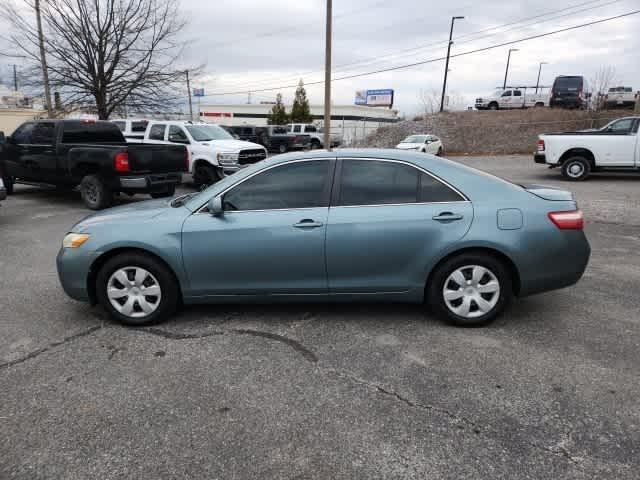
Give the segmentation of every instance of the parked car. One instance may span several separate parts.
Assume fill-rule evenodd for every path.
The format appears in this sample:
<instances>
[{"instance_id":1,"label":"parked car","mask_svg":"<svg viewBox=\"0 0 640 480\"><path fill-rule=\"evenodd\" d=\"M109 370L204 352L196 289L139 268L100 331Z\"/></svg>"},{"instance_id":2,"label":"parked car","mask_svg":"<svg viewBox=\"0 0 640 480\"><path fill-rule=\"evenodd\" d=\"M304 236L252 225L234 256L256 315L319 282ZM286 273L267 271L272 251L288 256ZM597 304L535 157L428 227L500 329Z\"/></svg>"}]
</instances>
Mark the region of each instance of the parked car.
<instances>
[{"instance_id":1,"label":"parked car","mask_svg":"<svg viewBox=\"0 0 640 480\"><path fill-rule=\"evenodd\" d=\"M176 186L182 182L182 173L187 171L188 153L184 146L160 146L127 144L121 132L115 124L105 121L83 120L40 120L23 123L5 142L0 153L0 163L4 164L4 183L9 194L13 191L13 183L31 183L54 185L61 188L74 188L79 185L82 198L88 208L96 210L108 207L112 204L114 194L121 192L127 194L149 193L153 198L173 196Z\"/></svg>"},{"instance_id":2,"label":"parked car","mask_svg":"<svg viewBox=\"0 0 640 480\"><path fill-rule=\"evenodd\" d=\"M534 155L535 162L547 165L552 168L557 167L561 168L562 175L565 179L574 181L585 180L591 172L609 170L638 172L640 168L640 144L638 138L638 127L640 123L640 117L629 117L615 120L598 130L549 134L538 135L537 151Z\"/></svg>"},{"instance_id":3,"label":"parked car","mask_svg":"<svg viewBox=\"0 0 640 480\"><path fill-rule=\"evenodd\" d=\"M143 119L116 119L111 121L117 125L128 143L143 143L145 133L149 120Z\"/></svg>"},{"instance_id":4,"label":"parked car","mask_svg":"<svg viewBox=\"0 0 640 480\"><path fill-rule=\"evenodd\" d=\"M638 94L635 94L632 87L610 87L605 97L605 106L608 108L634 108L635 106Z\"/></svg>"},{"instance_id":5,"label":"parked car","mask_svg":"<svg viewBox=\"0 0 640 480\"><path fill-rule=\"evenodd\" d=\"M549 106L549 93L534 93L535 90L524 88L509 88L507 89L498 89L492 94L485 97L476 98L475 107L478 110L487 110L510 109Z\"/></svg>"},{"instance_id":6,"label":"parked car","mask_svg":"<svg viewBox=\"0 0 640 480\"><path fill-rule=\"evenodd\" d=\"M554 81L551 92L549 104L552 107L575 108L588 108L589 104L589 100L591 96L588 89L588 84L583 76L558 76Z\"/></svg>"},{"instance_id":7,"label":"parked car","mask_svg":"<svg viewBox=\"0 0 640 480\"><path fill-rule=\"evenodd\" d=\"M194 192L167 202L145 202L112 209L77 223L65 237L57 259L58 274L66 294L79 301L99 302L114 318L126 324L143 325L166 320L179 304L284 301L397 301L428 304L443 317L459 325L482 325L500 314L513 296L523 296L573 285L582 277L591 251L583 230L583 216L570 192L540 185L520 186L454 162L410 151L372 150L319 151L274 156L226 178L202 192Z\"/></svg>"},{"instance_id":8,"label":"parked car","mask_svg":"<svg viewBox=\"0 0 640 480\"><path fill-rule=\"evenodd\" d=\"M310 136L311 149L317 149L324 148L324 135L323 130L312 124L305 124L298 123L294 124L290 124L286 125L288 133L297 134L305 134ZM343 140L341 135L331 133L330 136L331 147L337 147L341 145Z\"/></svg>"},{"instance_id":9,"label":"parked car","mask_svg":"<svg viewBox=\"0 0 640 480\"><path fill-rule=\"evenodd\" d=\"M193 174L193 180L196 185L210 185L227 176L232 174L249 165L261 161L267 157L267 150L261 145L236 139L228 132L219 126L202 122L180 121L152 121L148 124L143 143L160 144L179 144L186 145L190 153L189 172Z\"/></svg>"},{"instance_id":10,"label":"parked car","mask_svg":"<svg viewBox=\"0 0 640 480\"><path fill-rule=\"evenodd\" d=\"M424 153L431 153L439 156L443 154L443 145L441 140L437 136L428 134L424 135L417 134L419 135L411 135L400 142L395 148L402 150L413 150Z\"/></svg>"},{"instance_id":11,"label":"parked car","mask_svg":"<svg viewBox=\"0 0 640 480\"><path fill-rule=\"evenodd\" d=\"M256 127L257 142L264 146L269 151L283 153L294 150L300 150L309 149L311 145L311 139L310 135L293 133L288 132L286 126L273 126Z\"/></svg>"}]
</instances>

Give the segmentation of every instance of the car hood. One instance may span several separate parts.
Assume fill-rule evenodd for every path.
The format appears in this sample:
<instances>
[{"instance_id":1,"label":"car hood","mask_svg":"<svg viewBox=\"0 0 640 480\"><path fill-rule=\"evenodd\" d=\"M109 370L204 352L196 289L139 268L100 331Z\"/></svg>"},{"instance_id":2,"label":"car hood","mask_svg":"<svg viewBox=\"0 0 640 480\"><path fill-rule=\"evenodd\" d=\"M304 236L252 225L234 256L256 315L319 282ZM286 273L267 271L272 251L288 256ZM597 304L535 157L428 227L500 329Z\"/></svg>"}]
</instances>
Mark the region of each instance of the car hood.
<instances>
[{"instance_id":1,"label":"car hood","mask_svg":"<svg viewBox=\"0 0 640 480\"><path fill-rule=\"evenodd\" d=\"M227 152L238 152L244 149L264 149L264 146L254 143L240 140L232 139L227 139L223 140L214 140L202 143L204 144L208 144L213 146L222 151Z\"/></svg>"},{"instance_id":2,"label":"car hood","mask_svg":"<svg viewBox=\"0 0 640 480\"><path fill-rule=\"evenodd\" d=\"M398 149L408 150L409 149L415 149L419 148L424 144L416 143L400 143L395 147Z\"/></svg>"},{"instance_id":3,"label":"car hood","mask_svg":"<svg viewBox=\"0 0 640 480\"><path fill-rule=\"evenodd\" d=\"M136 223L155 218L172 208L170 205L171 199L157 199L152 200L136 202L108 209L89 215L75 225L72 230L77 233L81 233L97 226L103 226L109 224Z\"/></svg>"}]
</instances>

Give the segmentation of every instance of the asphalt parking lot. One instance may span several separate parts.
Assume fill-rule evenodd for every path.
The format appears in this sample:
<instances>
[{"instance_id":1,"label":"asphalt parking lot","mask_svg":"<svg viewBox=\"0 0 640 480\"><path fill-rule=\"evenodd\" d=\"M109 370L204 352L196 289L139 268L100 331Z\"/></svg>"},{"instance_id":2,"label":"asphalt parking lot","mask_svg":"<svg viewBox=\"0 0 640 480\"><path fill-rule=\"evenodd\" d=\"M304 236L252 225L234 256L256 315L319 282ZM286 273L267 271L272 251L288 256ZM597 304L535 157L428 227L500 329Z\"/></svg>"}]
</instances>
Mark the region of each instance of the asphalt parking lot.
<instances>
[{"instance_id":1,"label":"asphalt parking lot","mask_svg":"<svg viewBox=\"0 0 640 480\"><path fill-rule=\"evenodd\" d=\"M504 317L484 329L461 329L445 325L414 306L384 305L218 306L187 308L171 322L151 328L129 329L111 322L102 310L68 300L58 283L54 257L68 228L88 213L76 193L63 193L22 186L0 208L0 479L218 478L223 479L272 478L434 478L637 479L640 458L640 175L600 175L582 183L564 183L557 172L532 163L531 156L462 158L456 159L520 183L544 183L573 189L587 220L586 231L593 249L591 262L582 281L576 287L515 301Z\"/></svg>"}]
</instances>

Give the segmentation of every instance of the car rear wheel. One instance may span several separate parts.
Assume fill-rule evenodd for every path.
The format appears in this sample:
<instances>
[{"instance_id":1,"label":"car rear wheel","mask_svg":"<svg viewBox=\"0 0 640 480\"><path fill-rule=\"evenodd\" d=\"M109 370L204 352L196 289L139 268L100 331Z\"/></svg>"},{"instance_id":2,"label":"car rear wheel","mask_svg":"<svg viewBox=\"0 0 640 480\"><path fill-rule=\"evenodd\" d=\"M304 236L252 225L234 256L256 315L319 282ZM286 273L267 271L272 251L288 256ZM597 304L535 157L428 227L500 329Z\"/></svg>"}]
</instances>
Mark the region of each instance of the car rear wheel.
<instances>
[{"instance_id":1,"label":"car rear wheel","mask_svg":"<svg viewBox=\"0 0 640 480\"><path fill-rule=\"evenodd\" d=\"M568 180L575 181L580 181L584 180L589 176L591 168L590 163L586 158L578 156L569 158L563 163L561 171L563 177Z\"/></svg>"},{"instance_id":2,"label":"car rear wheel","mask_svg":"<svg viewBox=\"0 0 640 480\"><path fill-rule=\"evenodd\" d=\"M321 145L319 141L317 140L313 140L311 143L311 150L321 149Z\"/></svg>"},{"instance_id":3,"label":"car rear wheel","mask_svg":"<svg viewBox=\"0 0 640 480\"><path fill-rule=\"evenodd\" d=\"M96 283L96 290L99 301L114 319L124 324L134 326L142 326L157 323L166 319L175 312L178 304L178 295L179 287L173 275L163 263L148 255L137 253L123 253L112 258L105 263L98 273Z\"/></svg>"},{"instance_id":4,"label":"car rear wheel","mask_svg":"<svg viewBox=\"0 0 640 480\"><path fill-rule=\"evenodd\" d=\"M175 185L169 185L166 190L161 192L153 192L149 195L155 199L160 198L173 197L175 194L175 189L176 189Z\"/></svg>"},{"instance_id":5,"label":"car rear wheel","mask_svg":"<svg viewBox=\"0 0 640 480\"><path fill-rule=\"evenodd\" d=\"M288 149L286 144L283 143L279 145L279 149L278 149L280 154L282 154L286 153Z\"/></svg>"},{"instance_id":6,"label":"car rear wheel","mask_svg":"<svg viewBox=\"0 0 640 480\"><path fill-rule=\"evenodd\" d=\"M505 308L513 297L512 280L508 270L502 262L490 255L471 253L467 253L451 258L438 267L433 274L429 285L427 295L429 303L443 319L455 325L462 326L479 326L484 325L495 319Z\"/></svg>"},{"instance_id":7,"label":"car rear wheel","mask_svg":"<svg viewBox=\"0 0 640 480\"><path fill-rule=\"evenodd\" d=\"M94 210L99 210L110 207L113 202L113 193L98 175L86 175L82 180L80 186L80 190L83 201L88 208Z\"/></svg>"},{"instance_id":8,"label":"car rear wheel","mask_svg":"<svg viewBox=\"0 0 640 480\"><path fill-rule=\"evenodd\" d=\"M194 174L194 182L197 186L206 185L211 185L222 179L217 169L210 165L201 163L196 166Z\"/></svg>"},{"instance_id":9,"label":"car rear wheel","mask_svg":"<svg viewBox=\"0 0 640 480\"><path fill-rule=\"evenodd\" d=\"M7 195L9 195L13 194L14 190L14 178L10 176L7 175L2 177L3 182Z\"/></svg>"}]
</instances>

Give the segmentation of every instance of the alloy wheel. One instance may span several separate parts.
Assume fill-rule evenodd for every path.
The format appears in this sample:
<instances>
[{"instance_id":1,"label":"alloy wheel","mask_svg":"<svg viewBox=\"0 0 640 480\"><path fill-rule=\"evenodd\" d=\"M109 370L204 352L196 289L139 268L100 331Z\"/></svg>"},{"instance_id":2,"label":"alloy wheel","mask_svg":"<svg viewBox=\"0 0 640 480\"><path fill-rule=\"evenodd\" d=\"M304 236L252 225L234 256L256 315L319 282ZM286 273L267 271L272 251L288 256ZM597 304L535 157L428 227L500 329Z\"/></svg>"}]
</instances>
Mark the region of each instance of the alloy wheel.
<instances>
[{"instance_id":1,"label":"alloy wheel","mask_svg":"<svg viewBox=\"0 0 640 480\"><path fill-rule=\"evenodd\" d=\"M444 283L442 293L445 304L450 311L463 318L476 318L488 314L497 304L500 297L500 284L495 274L487 268L479 265L468 265L456 269L450 274Z\"/></svg>"},{"instance_id":2,"label":"alloy wheel","mask_svg":"<svg viewBox=\"0 0 640 480\"><path fill-rule=\"evenodd\" d=\"M133 318L139 318L148 316L157 310L160 304L162 296L160 285L156 278L148 271L144 268L132 266L117 269L110 277L107 283L107 296L113 308L123 315Z\"/></svg>"},{"instance_id":3,"label":"alloy wheel","mask_svg":"<svg viewBox=\"0 0 640 480\"><path fill-rule=\"evenodd\" d=\"M572 162L567 166L566 171L568 176L572 178L578 178L582 176L584 172L584 165L580 162Z\"/></svg>"}]
</instances>

